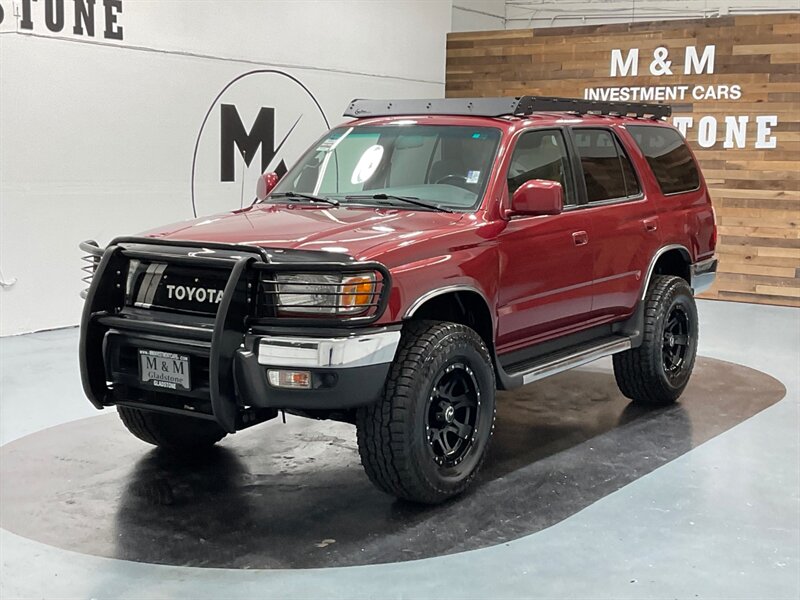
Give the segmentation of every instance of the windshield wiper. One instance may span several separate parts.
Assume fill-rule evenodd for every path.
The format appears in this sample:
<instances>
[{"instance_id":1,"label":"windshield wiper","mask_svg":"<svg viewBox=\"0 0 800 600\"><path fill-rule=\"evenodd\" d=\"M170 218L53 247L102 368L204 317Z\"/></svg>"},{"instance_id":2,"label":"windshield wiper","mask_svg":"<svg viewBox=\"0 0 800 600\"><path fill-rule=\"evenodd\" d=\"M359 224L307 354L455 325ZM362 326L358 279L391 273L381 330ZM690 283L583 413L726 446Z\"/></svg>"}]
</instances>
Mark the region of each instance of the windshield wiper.
<instances>
[{"instance_id":1,"label":"windshield wiper","mask_svg":"<svg viewBox=\"0 0 800 600\"><path fill-rule=\"evenodd\" d=\"M299 199L303 199L314 202L326 203L330 205L338 207L340 205L339 201L334 199L305 193L291 192L281 192L270 195L270 198L274 198Z\"/></svg>"},{"instance_id":2,"label":"windshield wiper","mask_svg":"<svg viewBox=\"0 0 800 600\"><path fill-rule=\"evenodd\" d=\"M376 200L396 200L437 211L449 213L453 213L454 211L450 209L431 203L423 201L416 197L404 196L381 193L377 193L371 195L367 194L357 195L348 195L344 197L347 200L371 199Z\"/></svg>"}]
</instances>

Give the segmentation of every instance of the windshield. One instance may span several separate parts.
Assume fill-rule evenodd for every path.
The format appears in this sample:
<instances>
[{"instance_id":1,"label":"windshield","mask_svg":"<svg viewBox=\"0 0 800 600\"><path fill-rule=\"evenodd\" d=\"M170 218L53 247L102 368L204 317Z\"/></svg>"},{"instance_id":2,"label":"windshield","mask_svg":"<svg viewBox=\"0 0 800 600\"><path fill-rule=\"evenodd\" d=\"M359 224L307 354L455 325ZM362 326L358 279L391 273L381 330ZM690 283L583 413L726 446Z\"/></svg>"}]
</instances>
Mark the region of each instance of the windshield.
<instances>
[{"instance_id":1,"label":"windshield","mask_svg":"<svg viewBox=\"0 0 800 600\"><path fill-rule=\"evenodd\" d=\"M391 124L378 126L341 127L333 130L312 148L278 184L271 195L277 197L283 194L309 194L338 200L344 203L389 204L417 210L417 206L406 204L391 196L405 196L448 209L469 210L478 207L487 184L500 137L500 130L488 127L436 126L410 124Z\"/></svg>"}]
</instances>

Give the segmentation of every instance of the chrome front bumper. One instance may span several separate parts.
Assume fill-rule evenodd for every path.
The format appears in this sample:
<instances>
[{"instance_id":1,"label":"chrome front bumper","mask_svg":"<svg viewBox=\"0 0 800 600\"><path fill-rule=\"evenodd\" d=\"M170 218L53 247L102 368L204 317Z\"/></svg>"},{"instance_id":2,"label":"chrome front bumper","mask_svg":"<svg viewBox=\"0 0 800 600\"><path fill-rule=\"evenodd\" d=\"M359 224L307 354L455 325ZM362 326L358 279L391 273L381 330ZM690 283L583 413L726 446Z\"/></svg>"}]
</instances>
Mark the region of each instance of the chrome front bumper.
<instances>
[{"instance_id":1,"label":"chrome front bumper","mask_svg":"<svg viewBox=\"0 0 800 600\"><path fill-rule=\"evenodd\" d=\"M320 338L293 336L270 336L260 338L258 345L258 363L265 366L299 368L354 368L389 363L393 360L400 340L400 331L382 331L374 333L352 335L346 337Z\"/></svg>"},{"instance_id":2,"label":"chrome front bumper","mask_svg":"<svg viewBox=\"0 0 800 600\"><path fill-rule=\"evenodd\" d=\"M314 337L306 335L249 335L243 347L238 350L235 367L237 385L240 397L245 403L261 407L296 410L347 410L376 402L384 388L401 336L399 326L347 333L333 337ZM274 385L267 380L268 371L275 369L310 371L311 389L292 389Z\"/></svg>"}]
</instances>

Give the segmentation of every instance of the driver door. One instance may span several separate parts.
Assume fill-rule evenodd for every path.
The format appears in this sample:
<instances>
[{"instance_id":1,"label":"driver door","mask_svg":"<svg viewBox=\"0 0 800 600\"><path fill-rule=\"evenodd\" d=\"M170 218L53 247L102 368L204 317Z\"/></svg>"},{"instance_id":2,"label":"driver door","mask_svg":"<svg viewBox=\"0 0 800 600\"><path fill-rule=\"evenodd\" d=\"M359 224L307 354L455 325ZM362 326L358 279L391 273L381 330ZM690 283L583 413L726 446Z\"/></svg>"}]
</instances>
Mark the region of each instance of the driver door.
<instances>
[{"instance_id":1,"label":"driver door","mask_svg":"<svg viewBox=\"0 0 800 600\"><path fill-rule=\"evenodd\" d=\"M564 134L561 129L539 129L523 132L517 140L509 164L507 175L509 201L517 187L531 179L553 180L561 184L564 192L564 211L557 215L512 217L499 237L498 353L504 353L582 329L591 310L593 264L585 211L575 210L578 206L577 188Z\"/></svg>"}]
</instances>

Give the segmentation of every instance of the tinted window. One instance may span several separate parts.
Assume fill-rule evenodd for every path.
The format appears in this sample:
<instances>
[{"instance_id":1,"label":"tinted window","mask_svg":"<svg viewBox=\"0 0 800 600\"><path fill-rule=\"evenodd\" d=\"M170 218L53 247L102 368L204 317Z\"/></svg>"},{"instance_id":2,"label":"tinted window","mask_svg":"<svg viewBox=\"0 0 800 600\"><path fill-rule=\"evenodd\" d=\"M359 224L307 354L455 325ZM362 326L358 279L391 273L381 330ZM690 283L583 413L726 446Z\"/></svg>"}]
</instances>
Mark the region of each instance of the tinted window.
<instances>
[{"instance_id":1,"label":"tinted window","mask_svg":"<svg viewBox=\"0 0 800 600\"><path fill-rule=\"evenodd\" d=\"M696 189L700 186L700 179L698 169L683 138L678 131L665 127L643 126L628 126L627 128L644 154L660 186L662 193L669 194L684 192Z\"/></svg>"},{"instance_id":2,"label":"tinted window","mask_svg":"<svg viewBox=\"0 0 800 600\"><path fill-rule=\"evenodd\" d=\"M575 204L575 197L564 139L561 131L551 130L549 131L534 131L523 134L516 144L507 175L509 194L513 195L514 191L526 182L532 179L540 179L554 181L561 184L564 192L564 204Z\"/></svg>"},{"instance_id":3,"label":"tinted window","mask_svg":"<svg viewBox=\"0 0 800 600\"><path fill-rule=\"evenodd\" d=\"M609 130L575 129L575 140L582 167L589 202L595 202L636 196L641 192L631 163L614 135Z\"/></svg>"}]
</instances>

